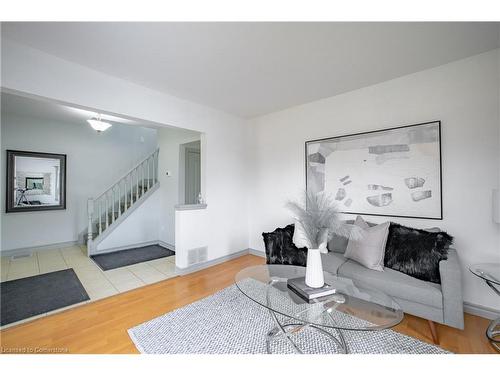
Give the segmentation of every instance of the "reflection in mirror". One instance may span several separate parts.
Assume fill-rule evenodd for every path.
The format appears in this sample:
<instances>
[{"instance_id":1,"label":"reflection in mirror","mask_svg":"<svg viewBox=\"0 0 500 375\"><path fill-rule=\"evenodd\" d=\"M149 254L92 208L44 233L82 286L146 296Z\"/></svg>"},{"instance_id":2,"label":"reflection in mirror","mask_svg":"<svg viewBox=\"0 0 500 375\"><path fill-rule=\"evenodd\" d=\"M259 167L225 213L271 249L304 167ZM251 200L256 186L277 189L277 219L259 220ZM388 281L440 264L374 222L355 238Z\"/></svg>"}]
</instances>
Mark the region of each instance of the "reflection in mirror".
<instances>
[{"instance_id":1,"label":"reflection in mirror","mask_svg":"<svg viewBox=\"0 0 500 375\"><path fill-rule=\"evenodd\" d=\"M7 212L65 209L65 166L66 156L61 154L52 154L18 151L7 151L7 156L8 164L7 171L8 177L7 182Z\"/></svg>"}]
</instances>

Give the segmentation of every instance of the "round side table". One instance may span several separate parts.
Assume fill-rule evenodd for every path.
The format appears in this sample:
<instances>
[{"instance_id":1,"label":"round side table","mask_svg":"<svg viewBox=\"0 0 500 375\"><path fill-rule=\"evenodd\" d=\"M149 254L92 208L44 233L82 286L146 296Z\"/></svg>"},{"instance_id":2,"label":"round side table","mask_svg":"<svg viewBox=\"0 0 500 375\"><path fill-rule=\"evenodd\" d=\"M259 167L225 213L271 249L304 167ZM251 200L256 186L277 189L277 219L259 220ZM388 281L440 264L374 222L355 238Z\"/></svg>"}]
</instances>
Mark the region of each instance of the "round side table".
<instances>
[{"instance_id":1,"label":"round side table","mask_svg":"<svg viewBox=\"0 0 500 375\"><path fill-rule=\"evenodd\" d=\"M475 275L484 280L489 287L500 297L500 263L483 263L481 264L475 264L469 267L469 270ZM490 342L495 348L496 350L500 351L500 317L496 318L498 319L493 320L487 328L486 335Z\"/></svg>"}]
</instances>

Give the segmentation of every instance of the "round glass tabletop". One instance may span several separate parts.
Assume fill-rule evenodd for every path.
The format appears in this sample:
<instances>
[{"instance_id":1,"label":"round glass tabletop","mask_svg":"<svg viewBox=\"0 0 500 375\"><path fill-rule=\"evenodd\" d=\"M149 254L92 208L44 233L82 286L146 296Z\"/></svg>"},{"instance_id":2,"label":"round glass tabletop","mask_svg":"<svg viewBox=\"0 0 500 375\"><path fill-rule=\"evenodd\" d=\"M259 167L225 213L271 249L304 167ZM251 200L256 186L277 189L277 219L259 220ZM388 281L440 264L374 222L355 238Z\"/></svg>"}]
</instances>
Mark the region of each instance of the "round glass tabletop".
<instances>
[{"instance_id":1,"label":"round glass tabletop","mask_svg":"<svg viewBox=\"0 0 500 375\"><path fill-rule=\"evenodd\" d=\"M483 263L479 264L475 264L469 267L469 270L475 275L493 284L500 285L500 263Z\"/></svg>"},{"instance_id":2,"label":"round glass tabletop","mask_svg":"<svg viewBox=\"0 0 500 375\"><path fill-rule=\"evenodd\" d=\"M236 275L235 282L240 291L252 300L274 312L306 324L330 328L349 330L382 330L399 324L403 318L403 312L397 303L389 296L357 281L336 276L324 271L325 282L335 287L337 293L308 302L287 287L287 280L293 278L304 277L306 268L302 267L283 265L260 265L250 267L241 271Z\"/></svg>"}]
</instances>

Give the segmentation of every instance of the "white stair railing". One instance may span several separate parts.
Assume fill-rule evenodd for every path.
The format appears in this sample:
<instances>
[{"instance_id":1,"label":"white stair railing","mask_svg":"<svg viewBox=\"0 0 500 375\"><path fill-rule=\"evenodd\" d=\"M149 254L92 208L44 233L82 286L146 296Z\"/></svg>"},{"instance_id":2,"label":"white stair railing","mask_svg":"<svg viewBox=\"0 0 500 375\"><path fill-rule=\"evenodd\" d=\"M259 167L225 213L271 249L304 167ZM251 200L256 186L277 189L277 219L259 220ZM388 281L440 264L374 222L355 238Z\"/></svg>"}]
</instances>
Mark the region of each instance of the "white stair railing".
<instances>
[{"instance_id":1,"label":"white stair railing","mask_svg":"<svg viewBox=\"0 0 500 375\"><path fill-rule=\"evenodd\" d=\"M148 191L158 183L158 158L159 150L157 149L119 179L115 183L96 198L89 198L87 206L88 214L88 243L90 243L103 233L119 218L128 210Z\"/></svg>"}]
</instances>

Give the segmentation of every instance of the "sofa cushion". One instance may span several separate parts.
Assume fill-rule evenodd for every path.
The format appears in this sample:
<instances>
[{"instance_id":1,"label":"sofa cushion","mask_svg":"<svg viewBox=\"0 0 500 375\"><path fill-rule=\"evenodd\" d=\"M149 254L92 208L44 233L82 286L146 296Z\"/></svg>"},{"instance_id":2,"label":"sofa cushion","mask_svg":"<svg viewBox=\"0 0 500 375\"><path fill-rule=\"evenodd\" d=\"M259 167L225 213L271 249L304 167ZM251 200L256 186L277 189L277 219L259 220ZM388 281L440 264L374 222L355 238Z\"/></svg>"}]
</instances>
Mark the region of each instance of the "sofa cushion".
<instances>
[{"instance_id":1,"label":"sofa cushion","mask_svg":"<svg viewBox=\"0 0 500 375\"><path fill-rule=\"evenodd\" d=\"M334 234L333 235L329 242L327 247L330 252L340 253L341 254L345 253L345 252L347 248L349 239L346 237L341 236ZM346 220L345 223L348 224L354 224L354 220ZM376 225L378 225L370 222L365 222L371 227Z\"/></svg>"},{"instance_id":2,"label":"sofa cushion","mask_svg":"<svg viewBox=\"0 0 500 375\"><path fill-rule=\"evenodd\" d=\"M429 282L417 279L397 271L387 268L382 272L371 270L351 260L349 260L339 268L338 275L344 277L360 281L393 297L416 302L438 308L442 308L442 295L441 288L439 284Z\"/></svg>"},{"instance_id":3,"label":"sofa cushion","mask_svg":"<svg viewBox=\"0 0 500 375\"><path fill-rule=\"evenodd\" d=\"M347 261L349 259L345 258L342 254L335 253L333 252L329 252L325 254L321 254L321 255L323 270L332 274L337 274L339 269L341 265Z\"/></svg>"},{"instance_id":4,"label":"sofa cushion","mask_svg":"<svg viewBox=\"0 0 500 375\"><path fill-rule=\"evenodd\" d=\"M446 259L448 249L452 242L453 237L444 232L430 232L425 230L412 228L400 225L401 224L391 223L388 236L384 262L385 267L391 268L422 280L436 283L440 283L439 262Z\"/></svg>"},{"instance_id":5,"label":"sofa cushion","mask_svg":"<svg viewBox=\"0 0 500 375\"><path fill-rule=\"evenodd\" d=\"M348 243L348 238L334 234L328 244L328 250L332 252L343 254L346 251ZM430 228L423 229L429 232L439 232L442 230L438 227L434 227ZM355 220L348 220L344 222L347 224L353 224ZM370 227L376 225L375 223L367 222Z\"/></svg>"},{"instance_id":6,"label":"sofa cushion","mask_svg":"<svg viewBox=\"0 0 500 375\"><path fill-rule=\"evenodd\" d=\"M383 271L385 249L390 222L387 222L371 227L365 222L361 216L358 216L355 221L354 225L360 228L362 232L361 238L353 238L353 232L351 232L347 248L344 254L345 257L356 261L367 268L379 271Z\"/></svg>"}]
</instances>

